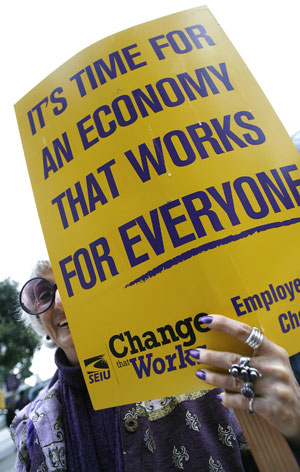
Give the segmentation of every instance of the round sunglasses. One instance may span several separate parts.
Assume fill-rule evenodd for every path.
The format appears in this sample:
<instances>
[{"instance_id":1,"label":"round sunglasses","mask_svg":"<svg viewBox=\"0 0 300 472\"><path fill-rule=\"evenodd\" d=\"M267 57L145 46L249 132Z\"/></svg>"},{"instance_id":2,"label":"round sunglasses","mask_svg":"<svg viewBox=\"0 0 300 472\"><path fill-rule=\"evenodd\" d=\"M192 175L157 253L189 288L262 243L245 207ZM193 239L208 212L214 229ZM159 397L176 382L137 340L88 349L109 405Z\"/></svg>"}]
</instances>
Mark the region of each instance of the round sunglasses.
<instances>
[{"instance_id":1,"label":"round sunglasses","mask_svg":"<svg viewBox=\"0 0 300 472\"><path fill-rule=\"evenodd\" d=\"M44 278L40 277L36 277L29 280L25 284L21 290L20 295L20 304L24 311L31 315L39 315L43 313L49 309L52 305L55 299L55 294L57 289L57 285L52 283L48 280Z\"/></svg>"}]
</instances>

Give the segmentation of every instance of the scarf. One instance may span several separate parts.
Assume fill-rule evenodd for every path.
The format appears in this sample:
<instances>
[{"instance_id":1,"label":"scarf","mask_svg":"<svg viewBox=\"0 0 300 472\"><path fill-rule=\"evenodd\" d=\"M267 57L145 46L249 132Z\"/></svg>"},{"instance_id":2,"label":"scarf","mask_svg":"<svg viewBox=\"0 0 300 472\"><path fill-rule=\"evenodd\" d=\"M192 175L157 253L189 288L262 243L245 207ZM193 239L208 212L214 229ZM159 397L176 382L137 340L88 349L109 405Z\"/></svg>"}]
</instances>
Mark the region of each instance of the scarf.
<instances>
[{"instance_id":1,"label":"scarf","mask_svg":"<svg viewBox=\"0 0 300 472\"><path fill-rule=\"evenodd\" d=\"M65 436L67 469L71 472L82 472L86 471L101 472L123 472L123 460L119 422L119 408L110 408L96 411L93 409L80 366L71 366L64 352L60 348L56 350L55 361L58 368L58 374L60 381L60 394L62 406L62 419Z\"/></svg>"}]
</instances>

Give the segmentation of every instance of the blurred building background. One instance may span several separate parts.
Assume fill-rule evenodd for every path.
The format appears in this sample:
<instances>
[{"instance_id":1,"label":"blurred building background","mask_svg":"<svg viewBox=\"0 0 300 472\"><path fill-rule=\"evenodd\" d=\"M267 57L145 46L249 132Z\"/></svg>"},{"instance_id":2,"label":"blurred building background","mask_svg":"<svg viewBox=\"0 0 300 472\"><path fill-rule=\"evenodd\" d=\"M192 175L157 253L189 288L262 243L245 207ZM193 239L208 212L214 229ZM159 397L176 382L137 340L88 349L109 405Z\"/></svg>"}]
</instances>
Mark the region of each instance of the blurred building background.
<instances>
[{"instance_id":1,"label":"blurred building background","mask_svg":"<svg viewBox=\"0 0 300 472\"><path fill-rule=\"evenodd\" d=\"M293 133L292 139L299 153L300 153L300 130L298 131L294 134Z\"/></svg>"}]
</instances>

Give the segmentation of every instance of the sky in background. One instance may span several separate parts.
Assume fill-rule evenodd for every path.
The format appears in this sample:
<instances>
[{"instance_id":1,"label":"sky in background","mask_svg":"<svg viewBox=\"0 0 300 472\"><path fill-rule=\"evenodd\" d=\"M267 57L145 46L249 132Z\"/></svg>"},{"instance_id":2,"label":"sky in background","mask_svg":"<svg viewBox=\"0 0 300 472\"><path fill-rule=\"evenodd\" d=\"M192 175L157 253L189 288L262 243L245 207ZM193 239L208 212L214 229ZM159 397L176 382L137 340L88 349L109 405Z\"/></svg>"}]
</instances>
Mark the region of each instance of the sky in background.
<instances>
[{"instance_id":1,"label":"sky in background","mask_svg":"<svg viewBox=\"0 0 300 472\"><path fill-rule=\"evenodd\" d=\"M1 22L0 32L1 38L1 109L0 113L1 125L0 190L1 219L0 280L9 277L21 283L26 281L36 260L47 258L47 252L34 201L14 112L14 104L43 79L72 56L91 44L107 36L137 24L176 12L206 4L210 9L252 72L290 135L300 129L300 63L299 59L300 39L300 0L286 0L280 3L269 0L208 0L203 3L199 0L154 0L147 2L131 0L124 1L118 0L103 1L99 0L52 0L47 2L42 0L12 0L0 3ZM40 373L45 379L48 375L45 371ZM43 365L47 364L43 357Z\"/></svg>"}]
</instances>

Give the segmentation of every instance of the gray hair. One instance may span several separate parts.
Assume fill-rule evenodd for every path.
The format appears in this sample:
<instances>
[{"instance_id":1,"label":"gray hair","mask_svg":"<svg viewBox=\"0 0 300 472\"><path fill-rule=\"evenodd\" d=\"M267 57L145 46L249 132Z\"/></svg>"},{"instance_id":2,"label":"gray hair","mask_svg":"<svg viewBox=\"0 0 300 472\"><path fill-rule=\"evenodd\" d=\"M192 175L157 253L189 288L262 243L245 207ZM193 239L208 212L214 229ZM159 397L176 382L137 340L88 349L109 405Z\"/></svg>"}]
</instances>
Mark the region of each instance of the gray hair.
<instances>
[{"instance_id":1,"label":"gray hair","mask_svg":"<svg viewBox=\"0 0 300 472\"><path fill-rule=\"evenodd\" d=\"M41 323L40 319L38 315L31 315L27 313L22 309L20 315L20 320L27 326L31 327L36 333L45 339L47 333L45 331ZM43 277L47 271L52 270L52 267L49 261L45 260L38 260L33 269L31 274L31 278L38 277ZM52 347L50 342L44 343L50 347Z\"/></svg>"}]
</instances>

